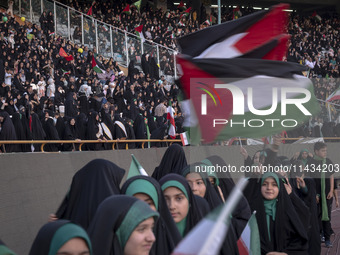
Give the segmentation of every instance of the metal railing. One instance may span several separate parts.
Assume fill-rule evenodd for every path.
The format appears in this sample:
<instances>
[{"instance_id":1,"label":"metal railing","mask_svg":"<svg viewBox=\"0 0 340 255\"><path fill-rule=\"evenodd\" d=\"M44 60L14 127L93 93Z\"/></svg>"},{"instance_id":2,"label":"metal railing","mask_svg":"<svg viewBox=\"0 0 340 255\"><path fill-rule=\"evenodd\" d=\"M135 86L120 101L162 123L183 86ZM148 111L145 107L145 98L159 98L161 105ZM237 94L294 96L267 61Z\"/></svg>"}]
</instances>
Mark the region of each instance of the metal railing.
<instances>
[{"instance_id":1,"label":"metal railing","mask_svg":"<svg viewBox=\"0 0 340 255\"><path fill-rule=\"evenodd\" d=\"M82 146L85 144L112 144L112 150L118 149L119 144L125 144L125 149L128 150L129 148L128 143L140 143L143 150L145 147L145 143L165 143L169 146L173 143L182 143L181 139L162 139L164 140L158 139L139 139L129 140L121 139L119 140L14 140L0 141L0 148L3 152L7 152L4 145L23 144L27 144L31 145L36 144L40 144L41 152L45 152L44 148L46 144L76 144L80 145L77 147L78 151L82 151Z\"/></svg>"},{"instance_id":2,"label":"metal railing","mask_svg":"<svg viewBox=\"0 0 340 255\"><path fill-rule=\"evenodd\" d=\"M43 0L15 0L13 9L15 14L25 18L29 21L35 24L39 24L39 19L43 11L50 12L54 15L55 33L77 44L81 44L90 48L96 49L98 54L107 58L111 57L121 65L126 66L130 63L131 57L128 52L135 48L139 58L134 59L139 66L141 63L141 55L145 53L154 54L158 66L164 55L168 60L170 65L173 64L174 76L177 79L176 58L177 51L146 39L143 41L134 34L120 29L78 11L70 7L55 1ZM82 37L74 36L74 30L79 29ZM173 58L173 62L169 61Z\"/></svg>"}]
</instances>

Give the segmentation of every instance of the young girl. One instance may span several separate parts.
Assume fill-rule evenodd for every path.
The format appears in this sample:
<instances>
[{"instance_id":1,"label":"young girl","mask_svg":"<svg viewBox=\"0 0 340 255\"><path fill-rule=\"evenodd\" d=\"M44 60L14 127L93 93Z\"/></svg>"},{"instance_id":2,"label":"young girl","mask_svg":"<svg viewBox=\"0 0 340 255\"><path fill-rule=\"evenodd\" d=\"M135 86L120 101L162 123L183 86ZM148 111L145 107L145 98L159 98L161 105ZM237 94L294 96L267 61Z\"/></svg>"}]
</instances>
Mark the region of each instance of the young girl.
<instances>
[{"instance_id":1,"label":"young girl","mask_svg":"<svg viewBox=\"0 0 340 255\"><path fill-rule=\"evenodd\" d=\"M134 197L123 195L114 195L104 200L99 207L89 228L88 232L92 242L94 254L107 255L146 255L150 254L152 246L156 239L153 232L154 226L159 216L158 212L153 211L148 204Z\"/></svg>"}]
</instances>

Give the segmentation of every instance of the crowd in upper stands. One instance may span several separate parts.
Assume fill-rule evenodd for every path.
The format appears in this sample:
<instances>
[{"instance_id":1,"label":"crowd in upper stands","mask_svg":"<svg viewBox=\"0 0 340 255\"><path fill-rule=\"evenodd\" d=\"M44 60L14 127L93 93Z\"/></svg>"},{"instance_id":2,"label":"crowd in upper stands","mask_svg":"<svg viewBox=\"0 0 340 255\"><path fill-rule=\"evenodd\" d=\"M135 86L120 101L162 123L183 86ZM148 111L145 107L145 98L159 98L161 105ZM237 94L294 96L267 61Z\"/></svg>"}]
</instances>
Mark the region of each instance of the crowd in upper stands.
<instances>
[{"instance_id":1,"label":"crowd in upper stands","mask_svg":"<svg viewBox=\"0 0 340 255\"><path fill-rule=\"evenodd\" d=\"M174 111L177 134L183 133L184 118L178 101L179 89L172 79L166 79L173 75L174 57L167 51L161 54L162 58L158 67L153 50L147 51L142 54L139 46L129 44L129 64L128 73L124 73L114 58L105 58L89 47L73 43L54 34L54 18L52 12L44 12L40 18L40 25L27 23L21 24L9 15L1 13L0 32L0 121L1 125L0 140L35 140L116 139L145 139L149 138L162 139L167 136L168 122L166 117L167 105L171 104ZM292 36L286 61L298 62L310 68L310 78L315 78L315 93L318 99L324 100L338 88L340 54L338 29L340 20L336 14L323 15L322 23L309 16L293 13L288 31ZM208 21L216 24L216 13L206 14L204 7L197 11L192 11L189 16L180 15L184 12L175 6L170 11L154 10L148 5L142 7L140 11L132 7L130 15L121 12L127 4L117 1L97 1L92 3L92 16L131 33L137 25L143 24L145 37L157 43L177 50L174 38L208 27ZM315 125L321 126L328 117L329 111L324 107L322 114L305 125L305 136L340 136L339 132L335 129L328 135L311 132ZM61 1L85 14L91 6L80 5L78 1ZM232 8L223 8L222 21L233 20ZM6 151L32 151L29 146L14 147L8 145ZM75 146L50 146L49 150L75 150ZM115 37L114 50L123 54L122 42ZM92 67L93 58L104 73L97 73ZM73 57L70 61L60 55L60 48ZM240 8L243 16L255 11L252 8ZM332 114L333 119L337 119L339 114L335 105ZM82 36L77 28L73 34L73 40ZM87 149L105 149L104 145L87 147ZM135 65L140 61L142 71ZM130 147L141 146L132 143ZM34 149L39 151L39 145Z\"/></svg>"}]
</instances>

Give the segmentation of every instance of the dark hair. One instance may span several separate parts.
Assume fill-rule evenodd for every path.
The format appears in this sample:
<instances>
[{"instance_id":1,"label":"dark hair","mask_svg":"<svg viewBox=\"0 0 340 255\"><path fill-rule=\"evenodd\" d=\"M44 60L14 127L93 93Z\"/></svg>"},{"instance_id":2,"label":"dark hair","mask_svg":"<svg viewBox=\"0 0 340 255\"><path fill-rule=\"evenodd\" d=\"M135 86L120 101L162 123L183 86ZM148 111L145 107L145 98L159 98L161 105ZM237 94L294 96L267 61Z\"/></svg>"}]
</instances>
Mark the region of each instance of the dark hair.
<instances>
[{"instance_id":1,"label":"dark hair","mask_svg":"<svg viewBox=\"0 0 340 255\"><path fill-rule=\"evenodd\" d=\"M314 151L318 151L319 150L327 147L327 145L325 143L321 142L316 142L314 145Z\"/></svg>"}]
</instances>

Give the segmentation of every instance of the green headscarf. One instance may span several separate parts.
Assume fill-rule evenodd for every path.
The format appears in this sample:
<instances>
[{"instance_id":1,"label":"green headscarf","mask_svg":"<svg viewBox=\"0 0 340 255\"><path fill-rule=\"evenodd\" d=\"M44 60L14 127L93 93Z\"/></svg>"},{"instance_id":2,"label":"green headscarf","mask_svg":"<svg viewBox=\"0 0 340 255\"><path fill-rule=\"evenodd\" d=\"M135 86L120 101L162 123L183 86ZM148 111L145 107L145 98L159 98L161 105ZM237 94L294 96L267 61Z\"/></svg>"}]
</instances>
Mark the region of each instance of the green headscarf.
<instances>
[{"instance_id":1,"label":"green headscarf","mask_svg":"<svg viewBox=\"0 0 340 255\"><path fill-rule=\"evenodd\" d=\"M264 206L266 215L266 219L268 232L269 240L271 240L270 227L270 216L275 222L277 199L269 200L264 199ZM277 174L270 172L265 172L267 173L263 174L261 181L261 188L263 184L263 183L267 178L271 177L274 179L278 186L278 189L280 189L280 183Z\"/></svg>"},{"instance_id":2,"label":"green headscarf","mask_svg":"<svg viewBox=\"0 0 340 255\"><path fill-rule=\"evenodd\" d=\"M308 149L303 149L300 151L301 161L302 161L304 166L308 165L307 164L308 158L304 159L302 157L302 153L306 152L309 153Z\"/></svg>"},{"instance_id":3,"label":"green headscarf","mask_svg":"<svg viewBox=\"0 0 340 255\"><path fill-rule=\"evenodd\" d=\"M92 253L92 249L91 242L85 230L79 226L75 224L71 223L67 223L58 229L55 233L53 237L50 245L50 249L48 255L55 255L62 246L67 242L73 238L82 238L86 243L89 249L91 255Z\"/></svg>"},{"instance_id":4,"label":"green headscarf","mask_svg":"<svg viewBox=\"0 0 340 255\"><path fill-rule=\"evenodd\" d=\"M321 198L322 216L322 221L329 221L328 212L327 202L326 191L326 186L325 171L321 171L321 195L320 193ZM318 161L322 161L323 166L325 163L326 165L326 158L322 158L316 155L314 155L314 159Z\"/></svg>"},{"instance_id":5,"label":"green headscarf","mask_svg":"<svg viewBox=\"0 0 340 255\"><path fill-rule=\"evenodd\" d=\"M156 189L153 184L148 181L144 179L137 179L130 183L130 184L126 190L125 194L128 195L132 196L138 193L143 193L149 196L153 201L157 211L158 209L158 195Z\"/></svg>"},{"instance_id":6,"label":"green headscarf","mask_svg":"<svg viewBox=\"0 0 340 255\"><path fill-rule=\"evenodd\" d=\"M189 202L189 198L186 190L184 186L179 182L174 180L171 180L166 182L162 185L162 191L170 187L174 187L177 188L183 192L183 193L186 197ZM184 236L185 229L186 225L186 221L187 217L186 216L183 220L177 223L176 224L177 227L182 237Z\"/></svg>"},{"instance_id":7,"label":"green headscarf","mask_svg":"<svg viewBox=\"0 0 340 255\"><path fill-rule=\"evenodd\" d=\"M129 238L136 227L142 222L146 220L151 217L153 217L155 221L159 218L159 213L151 209L149 205L148 205L144 202L140 200L137 200L130 208L118 229L116 232L116 234L122 249L124 250L124 248Z\"/></svg>"},{"instance_id":8,"label":"green headscarf","mask_svg":"<svg viewBox=\"0 0 340 255\"><path fill-rule=\"evenodd\" d=\"M15 253L6 246L4 245L0 245L0 255L16 255Z\"/></svg>"},{"instance_id":9,"label":"green headscarf","mask_svg":"<svg viewBox=\"0 0 340 255\"><path fill-rule=\"evenodd\" d=\"M213 177L215 180L215 186L219 186L219 178L217 176L216 172L210 172L210 168L208 168L207 171L207 173L209 177ZM213 165L210 160L206 159L202 160L201 162L207 165L208 166L213 166Z\"/></svg>"}]
</instances>

